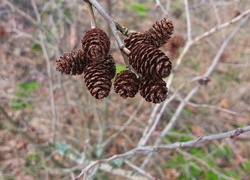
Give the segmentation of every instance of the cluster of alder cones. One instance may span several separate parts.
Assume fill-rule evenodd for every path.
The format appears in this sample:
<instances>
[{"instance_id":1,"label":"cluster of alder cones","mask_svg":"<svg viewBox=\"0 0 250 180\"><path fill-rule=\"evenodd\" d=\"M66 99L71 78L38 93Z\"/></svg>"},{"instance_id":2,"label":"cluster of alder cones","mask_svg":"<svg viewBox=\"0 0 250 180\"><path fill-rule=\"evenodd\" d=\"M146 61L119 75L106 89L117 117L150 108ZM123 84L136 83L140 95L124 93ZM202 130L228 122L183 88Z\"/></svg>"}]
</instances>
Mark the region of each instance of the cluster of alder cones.
<instances>
[{"instance_id":1,"label":"cluster of alder cones","mask_svg":"<svg viewBox=\"0 0 250 180\"><path fill-rule=\"evenodd\" d=\"M143 33L138 33L140 32L130 34L124 41L125 46L130 50L128 57L130 65L132 70L128 70L122 71L116 75L114 82L114 91L124 98L128 97L133 98L139 90L142 97L149 102L160 103L166 99L168 90L165 82L163 79L171 74L172 64L168 57L159 49L162 46L169 40L173 32L174 28L171 20L165 18L152 25L152 27ZM95 28L86 32L82 40L82 49L68 53L66 53L57 60L57 70L63 73L71 75L79 75L84 73L84 81L88 90L90 91L91 95L97 99L101 99L108 96L112 85L112 80L115 76L116 72L115 62L113 58L109 53L110 45L110 41L106 33L100 29Z\"/></svg>"}]
</instances>

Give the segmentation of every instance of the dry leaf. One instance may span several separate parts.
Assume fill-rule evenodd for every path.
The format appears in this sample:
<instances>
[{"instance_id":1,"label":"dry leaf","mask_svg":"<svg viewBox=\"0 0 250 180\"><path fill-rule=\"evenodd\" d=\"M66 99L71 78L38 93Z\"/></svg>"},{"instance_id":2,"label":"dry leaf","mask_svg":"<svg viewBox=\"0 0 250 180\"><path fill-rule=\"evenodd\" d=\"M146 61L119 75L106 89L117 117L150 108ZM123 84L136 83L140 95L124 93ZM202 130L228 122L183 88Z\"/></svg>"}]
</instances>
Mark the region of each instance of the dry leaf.
<instances>
[{"instance_id":1,"label":"dry leaf","mask_svg":"<svg viewBox=\"0 0 250 180\"><path fill-rule=\"evenodd\" d=\"M220 106L223 108L228 108L229 104L228 105L228 100L226 99L222 99L220 102Z\"/></svg>"}]
</instances>

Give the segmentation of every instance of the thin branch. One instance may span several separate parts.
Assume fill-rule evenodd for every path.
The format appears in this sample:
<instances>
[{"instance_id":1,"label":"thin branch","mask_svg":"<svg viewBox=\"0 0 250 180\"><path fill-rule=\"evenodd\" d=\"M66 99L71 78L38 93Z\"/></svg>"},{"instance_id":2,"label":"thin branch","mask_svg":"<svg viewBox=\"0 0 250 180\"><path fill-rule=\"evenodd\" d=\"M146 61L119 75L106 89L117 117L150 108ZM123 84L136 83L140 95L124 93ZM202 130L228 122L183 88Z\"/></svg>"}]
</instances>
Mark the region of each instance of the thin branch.
<instances>
[{"instance_id":1,"label":"thin branch","mask_svg":"<svg viewBox=\"0 0 250 180\"><path fill-rule=\"evenodd\" d=\"M149 126L147 127L143 133L143 135L138 144L138 146L144 146L148 141L152 134L156 128L159 122L160 122L161 116L163 112L169 103L175 98L176 94L173 94L170 98L166 100L162 107L160 112L157 114L155 119L156 119L153 123L150 129L149 130ZM156 116L151 116L154 117Z\"/></svg>"},{"instance_id":2,"label":"thin branch","mask_svg":"<svg viewBox=\"0 0 250 180\"><path fill-rule=\"evenodd\" d=\"M41 21L41 17L36 4L35 0L31 0L31 3L36 16L37 23L38 25Z\"/></svg>"},{"instance_id":3,"label":"thin branch","mask_svg":"<svg viewBox=\"0 0 250 180\"><path fill-rule=\"evenodd\" d=\"M54 92L52 78L52 74L51 67L47 51L44 41L44 36L42 32L43 31L39 31L39 35L40 43L42 50L46 65L49 83L49 96L51 108L52 118L52 124L51 131L53 134L51 142L55 143L56 133L57 120L55 104Z\"/></svg>"},{"instance_id":4,"label":"thin branch","mask_svg":"<svg viewBox=\"0 0 250 180\"><path fill-rule=\"evenodd\" d=\"M192 29L191 28L191 23L189 9L188 0L184 0L185 6L186 17L187 25L187 32L188 42L192 40L191 33Z\"/></svg>"},{"instance_id":5,"label":"thin branch","mask_svg":"<svg viewBox=\"0 0 250 180\"><path fill-rule=\"evenodd\" d=\"M128 66L129 66L128 58L124 57L128 55L130 51L125 47L119 35L118 34L117 28L117 24L110 15L106 13L106 12L100 4L95 0L84 0L85 2L89 2L94 6L104 19L108 22L111 29L115 38L119 48L123 56L124 61L127 67Z\"/></svg>"},{"instance_id":6,"label":"thin branch","mask_svg":"<svg viewBox=\"0 0 250 180\"><path fill-rule=\"evenodd\" d=\"M139 173L147 177L152 180L155 180L156 178L152 176L148 173L142 169L135 165L126 160L125 161L126 165L127 165L138 172Z\"/></svg>"},{"instance_id":7,"label":"thin branch","mask_svg":"<svg viewBox=\"0 0 250 180\"><path fill-rule=\"evenodd\" d=\"M217 25L213 27L213 28L199 36L194 39L193 41L196 42L208 36L217 31L230 25L235 23L244 18L250 14L250 9L247 10L239 15L239 16L236 17L227 22L220 25Z\"/></svg>"},{"instance_id":8,"label":"thin branch","mask_svg":"<svg viewBox=\"0 0 250 180\"><path fill-rule=\"evenodd\" d=\"M39 43L42 49L42 52L45 60L47 71L49 82L49 93L52 117L52 125L51 129L52 137L51 142L54 143L56 138L56 133L57 119L55 103L54 92L53 84L52 79L52 72L49 58L48 54L47 49L44 42L44 35L42 31L40 29L39 32ZM40 17L41 17L38 11L37 6L34 0L32 0L32 6L34 10L36 15L37 23L39 24L41 20Z\"/></svg>"},{"instance_id":9,"label":"thin branch","mask_svg":"<svg viewBox=\"0 0 250 180\"><path fill-rule=\"evenodd\" d=\"M136 109L135 110L132 115L131 114L127 122L124 124L123 125L120 130L116 133L115 133L106 140L102 145L103 149L105 147L113 140L119 135L133 122L134 118L137 114L138 112L141 108L144 101L142 100L141 100L138 105Z\"/></svg>"},{"instance_id":10,"label":"thin branch","mask_svg":"<svg viewBox=\"0 0 250 180\"><path fill-rule=\"evenodd\" d=\"M5 108L0 105L0 117L4 117L6 121L7 120L13 127L14 125L15 129L16 130L20 133L27 139L31 142L34 143L35 143L35 140L28 134L24 131L20 130L17 126L17 124L15 120L11 117L10 117L5 109Z\"/></svg>"},{"instance_id":11,"label":"thin branch","mask_svg":"<svg viewBox=\"0 0 250 180\"><path fill-rule=\"evenodd\" d=\"M225 23L218 25L215 26L208 31L198 36L194 39L192 41L188 41L183 49L183 50L178 59L177 60L174 70L175 72L178 69L185 55L193 44L210 35L219 30L237 22L245 17L250 14L250 9L249 9L242 13L238 16Z\"/></svg>"},{"instance_id":12,"label":"thin branch","mask_svg":"<svg viewBox=\"0 0 250 180\"><path fill-rule=\"evenodd\" d=\"M12 10L13 11L17 12L18 14L30 21L33 25L37 26L38 24L38 22L33 18L23 11L21 10L10 2L6 0L4 0L4 4L5 2Z\"/></svg>"},{"instance_id":13,"label":"thin branch","mask_svg":"<svg viewBox=\"0 0 250 180\"><path fill-rule=\"evenodd\" d=\"M228 180L234 180L234 179L221 173L214 168L206 162L200 158L197 157L193 155L181 150L182 149L177 149L177 153L178 152L186 157L194 159L196 161L204 166L209 170L213 172L219 176L220 177L224 178Z\"/></svg>"},{"instance_id":14,"label":"thin branch","mask_svg":"<svg viewBox=\"0 0 250 180\"><path fill-rule=\"evenodd\" d=\"M129 30L129 29L121 25L117 22L114 21L117 29L119 31L125 36L128 36L133 33L134 33L138 32L134 30Z\"/></svg>"},{"instance_id":15,"label":"thin branch","mask_svg":"<svg viewBox=\"0 0 250 180\"><path fill-rule=\"evenodd\" d=\"M176 122L183 109L189 100L197 93L201 86L201 85L198 84L197 86L193 88L183 101L180 103L178 107L168 124L163 130L160 135L155 142L154 145L158 145L161 141L161 140L172 128ZM207 77L212 73L216 66L219 60L219 58L224 51L226 47L232 39L237 33L241 27L245 24L249 17L244 18L241 22L229 36L225 40L222 44L214 59L212 63L208 69L203 76L203 77ZM147 163L151 157L152 156L148 156L144 161L141 167L144 167Z\"/></svg>"},{"instance_id":16,"label":"thin branch","mask_svg":"<svg viewBox=\"0 0 250 180\"><path fill-rule=\"evenodd\" d=\"M93 10L92 5L90 2L86 1L85 0L87 10L89 15L91 26L92 29L97 27L95 18Z\"/></svg>"},{"instance_id":17,"label":"thin branch","mask_svg":"<svg viewBox=\"0 0 250 180\"><path fill-rule=\"evenodd\" d=\"M204 142L218 140L228 138L234 138L238 136L243 133L249 132L250 130L250 126L245 126L247 127L240 128L230 131L222 133L200 137L190 141L184 142L178 142L171 144L156 146L148 146L138 147L131 150L127 152L122 154L118 154L106 159L103 159L95 161L86 166L82 171L74 180L78 180L92 168L100 164L107 163L109 163L115 160L128 158L134 156L142 155L146 155L160 150L172 150L180 148L193 147L198 144L200 144Z\"/></svg>"},{"instance_id":18,"label":"thin branch","mask_svg":"<svg viewBox=\"0 0 250 180\"><path fill-rule=\"evenodd\" d=\"M163 6L160 1L161 0L156 0L156 7L160 7L160 8L163 12L164 16L167 15L167 11Z\"/></svg>"},{"instance_id":19,"label":"thin branch","mask_svg":"<svg viewBox=\"0 0 250 180\"><path fill-rule=\"evenodd\" d=\"M228 109L219 107L220 106L216 106L205 104L197 104L189 102L188 103L188 104L194 107L200 107L207 108L216 109L216 110L224 112L230 114L234 115L238 115L239 113Z\"/></svg>"},{"instance_id":20,"label":"thin branch","mask_svg":"<svg viewBox=\"0 0 250 180\"><path fill-rule=\"evenodd\" d=\"M221 23L221 19L218 12L218 8L216 6L214 2L214 0L209 0L211 5L212 5L213 10L218 24L219 26ZM222 39L226 38L225 37L225 35L222 29L221 29L220 33L221 32Z\"/></svg>"},{"instance_id":21,"label":"thin branch","mask_svg":"<svg viewBox=\"0 0 250 180\"><path fill-rule=\"evenodd\" d=\"M115 36L115 38L117 42L119 48L121 49L124 47L124 43L123 45L122 41L119 36L117 31L115 21L108 15L100 4L95 0L88 0L97 10L101 15L109 24L114 36Z\"/></svg>"}]
</instances>

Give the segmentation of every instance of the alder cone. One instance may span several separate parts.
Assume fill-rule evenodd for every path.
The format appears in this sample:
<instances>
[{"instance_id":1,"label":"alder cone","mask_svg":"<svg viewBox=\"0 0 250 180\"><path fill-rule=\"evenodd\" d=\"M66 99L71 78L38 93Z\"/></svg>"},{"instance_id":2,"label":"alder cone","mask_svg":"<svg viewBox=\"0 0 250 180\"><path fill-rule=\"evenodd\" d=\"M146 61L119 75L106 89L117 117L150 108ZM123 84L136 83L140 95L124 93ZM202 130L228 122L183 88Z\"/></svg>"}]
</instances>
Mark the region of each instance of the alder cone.
<instances>
[{"instance_id":1,"label":"alder cone","mask_svg":"<svg viewBox=\"0 0 250 180\"><path fill-rule=\"evenodd\" d=\"M129 62L135 70L143 76L153 77L164 78L168 76L171 73L172 65L171 61L169 59L163 52L156 48L150 45L146 44L138 44L138 45L131 49L131 51L129 55Z\"/></svg>"},{"instance_id":2,"label":"alder cone","mask_svg":"<svg viewBox=\"0 0 250 180\"><path fill-rule=\"evenodd\" d=\"M129 97L132 98L135 96L139 89L140 81L136 76L135 73L134 73L129 70L125 70L123 71L122 71L118 74L117 75L114 82L114 91L118 94L124 99Z\"/></svg>"},{"instance_id":3,"label":"alder cone","mask_svg":"<svg viewBox=\"0 0 250 180\"><path fill-rule=\"evenodd\" d=\"M97 99L101 99L108 96L111 89L112 84L109 72L107 69L107 66L99 62L100 63L92 63L88 65L85 69L84 77L84 81L88 90L90 91L91 95L95 97Z\"/></svg>"},{"instance_id":4,"label":"alder cone","mask_svg":"<svg viewBox=\"0 0 250 180\"><path fill-rule=\"evenodd\" d=\"M107 70L111 80L112 79L115 77L116 72L116 68L115 61L112 56L113 55L108 55L105 59L99 62L96 63L98 64L102 64L106 66L106 70Z\"/></svg>"},{"instance_id":5,"label":"alder cone","mask_svg":"<svg viewBox=\"0 0 250 180\"><path fill-rule=\"evenodd\" d=\"M156 103L160 103L164 101L167 97L168 87L167 89L166 84L164 80L160 79L153 79L146 77L147 78L143 78L140 85L140 93L143 98L145 98L146 101Z\"/></svg>"},{"instance_id":6,"label":"alder cone","mask_svg":"<svg viewBox=\"0 0 250 180\"><path fill-rule=\"evenodd\" d=\"M168 41L165 46L166 50L168 50L169 51L172 58L177 58L179 55L179 51L180 47L183 47L185 43L185 41L183 37L179 35L178 35L176 36L175 36Z\"/></svg>"},{"instance_id":7,"label":"alder cone","mask_svg":"<svg viewBox=\"0 0 250 180\"><path fill-rule=\"evenodd\" d=\"M85 54L83 50L74 50L68 53L65 53L64 55L60 57L60 59L56 61L56 69L62 73L68 74L71 75L78 75L82 74L85 68L85 67L92 61L86 58L85 58L84 54Z\"/></svg>"},{"instance_id":8,"label":"alder cone","mask_svg":"<svg viewBox=\"0 0 250 180\"><path fill-rule=\"evenodd\" d=\"M158 21L154 24L152 26L149 30L145 31L145 35L148 36L148 40L151 45L156 47L157 48L161 47L164 44L170 39L173 32L174 28L172 21L169 19L164 18L164 19Z\"/></svg>"},{"instance_id":9,"label":"alder cone","mask_svg":"<svg viewBox=\"0 0 250 180\"><path fill-rule=\"evenodd\" d=\"M110 47L110 42L109 38L105 32L98 28L95 28L88 31L87 31L82 40L82 47L83 51L87 54L85 56L90 59L94 61L96 61L104 59L107 55L109 51Z\"/></svg>"},{"instance_id":10,"label":"alder cone","mask_svg":"<svg viewBox=\"0 0 250 180\"><path fill-rule=\"evenodd\" d=\"M149 40L148 40L146 35L143 33L134 33L130 34L125 40L124 38L124 43L125 47L126 47L130 50L135 46L139 44L145 43L143 44L149 44Z\"/></svg>"}]
</instances>

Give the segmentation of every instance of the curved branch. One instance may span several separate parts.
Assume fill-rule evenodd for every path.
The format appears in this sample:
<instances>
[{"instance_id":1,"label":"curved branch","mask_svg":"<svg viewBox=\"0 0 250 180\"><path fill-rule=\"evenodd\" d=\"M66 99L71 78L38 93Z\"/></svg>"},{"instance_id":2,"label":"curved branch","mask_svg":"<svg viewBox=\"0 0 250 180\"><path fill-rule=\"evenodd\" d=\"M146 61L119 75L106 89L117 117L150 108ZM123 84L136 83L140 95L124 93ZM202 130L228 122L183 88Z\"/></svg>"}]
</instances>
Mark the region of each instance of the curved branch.
<instances>
[{"instance_id":1,"label":"curved branch","mask_svg":"<svg viewBox=\"0 0 250 180\"><path fill-rule=\"evenodd\" d=\"M223 139L228 138L234 138L240 135L240 134L245 133L250 131L250 126L245 126L247 127L240 128L230 131L222 133L210 135L206 136L207 135L202 136L190 141L184 142L178 142L171 144L156 146L147 146L137 147L127 152L122 154L118 154L106 159L103 159L95 161L86 166L82 171L74 180L78 180L84 175L92 168L100 164L107 163L109 163L115 160L128 158L132 156L143 155L147 155L147 154L155 152L159 150L172 150L180 148L190 147L194 147L197 143L198 144L208 141L211 141Z\"/></svg>"}]
</instances>

